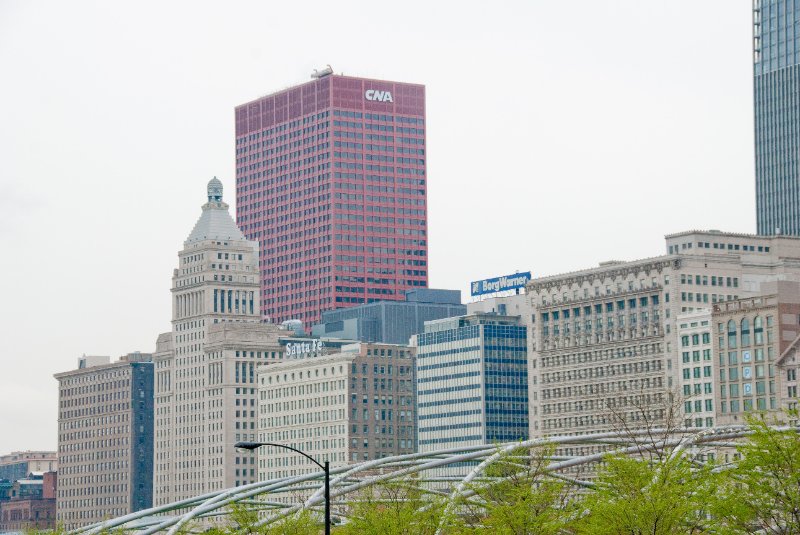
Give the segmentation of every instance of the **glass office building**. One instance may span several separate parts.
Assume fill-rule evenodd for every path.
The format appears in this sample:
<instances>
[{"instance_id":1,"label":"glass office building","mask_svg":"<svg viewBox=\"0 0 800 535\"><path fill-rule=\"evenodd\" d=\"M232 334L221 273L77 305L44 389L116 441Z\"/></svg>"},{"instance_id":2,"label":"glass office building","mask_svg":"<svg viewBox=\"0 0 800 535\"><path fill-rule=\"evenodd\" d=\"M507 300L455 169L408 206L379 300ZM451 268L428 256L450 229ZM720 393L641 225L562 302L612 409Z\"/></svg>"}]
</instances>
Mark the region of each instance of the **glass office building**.
<instances>
[{"instance_id":1,"label":"glass office building","mask_svg":"<svg viewBox=\"0 0 800 535\"><path fill-rule=\"evenodd\" d=\"M800 156L800 0L753 0L753 36L754 68L756 193L758 234L767 235L781 233L800 237L800 168L797 161Z\"/></svg>"},{"instance_id":2,"label":"glass office building","mask_svg":"<svg viewBox=\"0 0 800 535\"><path fill-rule=\"evenodd\" d=\"M453 447L526 440L528 435L527 327L520 322L520 317L478 313L470 315L425 322L425 332L417 336L417 380L418 448L423 452Z\"/></svg>"}]
</instances>

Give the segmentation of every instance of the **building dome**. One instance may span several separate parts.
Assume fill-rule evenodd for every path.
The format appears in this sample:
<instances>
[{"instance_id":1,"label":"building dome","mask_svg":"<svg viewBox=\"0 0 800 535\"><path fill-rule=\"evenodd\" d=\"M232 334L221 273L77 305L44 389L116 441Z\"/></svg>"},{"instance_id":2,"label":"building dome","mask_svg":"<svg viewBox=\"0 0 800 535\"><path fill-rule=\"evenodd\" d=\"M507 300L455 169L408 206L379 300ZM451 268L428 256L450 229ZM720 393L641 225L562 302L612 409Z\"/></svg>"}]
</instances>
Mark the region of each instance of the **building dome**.
<instances>
[{"instance_id":1,"label":"building dome","mask_svg":"<svg viewBox=\"0 0 800 535\"><path fill-rule=\"evenodd\" d=\"M223 185L220 180L214 177L208 182L207 188L208 200L210 202L221 202L223 193Z\"/></svg>"}]
</instances>

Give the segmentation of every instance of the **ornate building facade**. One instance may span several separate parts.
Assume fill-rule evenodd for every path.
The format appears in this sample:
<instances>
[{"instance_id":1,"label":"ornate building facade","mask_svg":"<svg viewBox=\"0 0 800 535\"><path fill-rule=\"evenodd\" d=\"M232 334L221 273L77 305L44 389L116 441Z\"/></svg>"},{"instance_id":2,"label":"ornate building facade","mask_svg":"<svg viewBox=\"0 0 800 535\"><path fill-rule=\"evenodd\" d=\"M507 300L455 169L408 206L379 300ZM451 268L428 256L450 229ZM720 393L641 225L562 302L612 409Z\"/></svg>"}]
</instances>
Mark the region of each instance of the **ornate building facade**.
<instances>
[{"instance_id":1,"label":"ornate building facade","mask_svg":"<svg viewBox=\"0 0 800 535\"><path fill-rule=\"evenodd\" d=\"M155 356L155 449L154 504L158 505L256 480L255 452L237 452L232 445L238 440L254 440L256 435L256 367L283 358L283 349L277 340L290 334L279 326L260 323L258 243L246 239L232 219L222 198L223 189L220 181L215 178L208 183L208 202L202 206L202 214L178 255L180 265L173 271L172 284L173 318L172 331L159 336Z\"/></svg>"},{"instance_id":2,"label":"ornate building facade","mask_svg":"<svg viewBox=\"0 0 800 535\"><path fill-rule=\"evenodd\" d=\"M683 364L679 333L682 314L711 309L716 304L759 294L765 282L800 273L800 240L786 237L769 237L727 233L692 231L666 236L667 255L629 262L606 262L595 268L532 280L526 287L531 307L529 345L530 432L532 437L595 432L622 428L685 423L683 411Z\"/></svg>"}]
</instances>

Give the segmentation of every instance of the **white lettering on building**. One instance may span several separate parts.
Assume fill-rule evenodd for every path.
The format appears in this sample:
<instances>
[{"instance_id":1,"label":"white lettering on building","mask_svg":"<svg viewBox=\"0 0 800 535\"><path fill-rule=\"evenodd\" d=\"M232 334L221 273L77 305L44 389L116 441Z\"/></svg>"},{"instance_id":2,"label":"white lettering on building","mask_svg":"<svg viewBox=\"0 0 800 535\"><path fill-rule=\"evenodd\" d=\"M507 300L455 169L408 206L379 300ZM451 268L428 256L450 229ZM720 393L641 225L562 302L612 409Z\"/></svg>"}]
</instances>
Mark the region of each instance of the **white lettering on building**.
<instances>
[{"instance_id":1,"label":"white lettering on building","mask_svg":"<svg viewBox=\"0 0 800 535\"><path fill-rule=\"evenodd\" d=\"M286 346L285 354L287 358L295 358L307 356L313 353L316 353L322 350L324 346L324 342L321 340L312 340L314 341L306 342L288 343Z\"/></svg>"},{"instance_id":2,"label":"white lettering on building","mask_svg":"<svg viewBox=\"0 0 800 535\"><path fill-rule=\"evenodd\" d=\"M393 102L393 98L390 91L385 91L369 89L365 93L365 98L370 101L387 102Z\"/></svg>"}]
</instances>

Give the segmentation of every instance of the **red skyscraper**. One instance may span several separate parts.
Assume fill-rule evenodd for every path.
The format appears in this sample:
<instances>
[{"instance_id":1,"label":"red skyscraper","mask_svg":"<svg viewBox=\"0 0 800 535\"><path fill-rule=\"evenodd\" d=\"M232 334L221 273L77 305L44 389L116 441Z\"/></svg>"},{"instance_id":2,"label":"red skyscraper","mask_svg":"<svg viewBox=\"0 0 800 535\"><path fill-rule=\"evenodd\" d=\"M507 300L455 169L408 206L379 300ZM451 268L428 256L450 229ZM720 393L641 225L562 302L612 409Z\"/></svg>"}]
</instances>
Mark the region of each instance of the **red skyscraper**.
<instances>
[{"instance_id":1,"label":"red skyscraper","mask_svg":"<svg viewBox=\"0 0 800 535\"><path fill-rule=\"evenodd\" d=\"M261 312L275 322L298 318L308 325L318 321L322 311L381 300L403 300L406 290L428 286L425 119L425 87L419 85L325 74L315 80L236 107L236 189L237 223L248 239L260 241Z\"/></svg>"}]
</instances>

